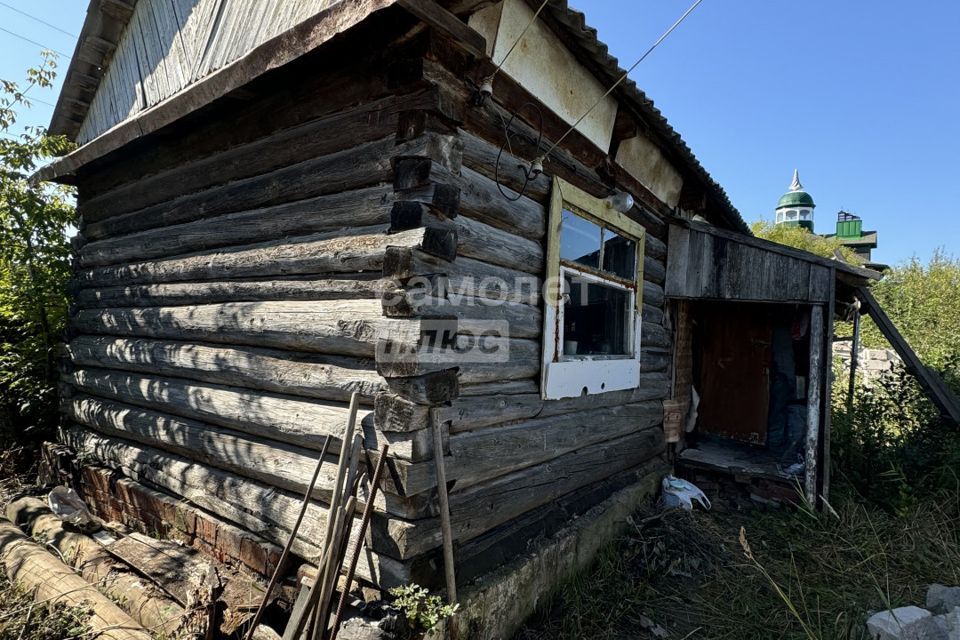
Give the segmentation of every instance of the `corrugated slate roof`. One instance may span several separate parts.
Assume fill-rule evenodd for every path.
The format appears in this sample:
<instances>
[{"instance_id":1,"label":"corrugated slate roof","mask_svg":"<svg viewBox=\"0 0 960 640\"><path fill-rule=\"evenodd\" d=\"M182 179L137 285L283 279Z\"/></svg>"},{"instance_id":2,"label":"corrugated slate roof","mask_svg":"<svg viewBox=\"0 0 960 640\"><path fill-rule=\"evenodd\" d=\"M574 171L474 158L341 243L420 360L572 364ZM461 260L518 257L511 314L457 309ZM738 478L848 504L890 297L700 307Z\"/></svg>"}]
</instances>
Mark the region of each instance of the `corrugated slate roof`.
<instances>
[{"instance_id":1,"label":"corrugated slate roof","mask_svg":"<svg viewBox=\"0 0 960 640\"><path fill-rule=\"evenodd\" d=\"M78 131L104 71L109 62L115 44L138 0L91 0L88 14L51 123L51 131L74 137ZM750 229L723 189L705 169L685 142L650 99L632 79L626 78L617 89L619 95L629 102L650 128L669 145L684 167L705 185L709 194L723 213L729 224L737 230L749 234ZM591 64L593 72L607 76L601 79L611 84L625 73L617 58L610 54L607 45L600 40L596 29L588 25L584 14L570 6L566 0L551 0L546 12L556 26L566 32L568 39L580 49L580 59L586 58Z\"/></svg>"},{"instance_id":2,"label":"corrugated slate roof","mask_svg":"<svg viewBox=\"0 0 960 640\"><path fill-rule=\"evenodd\" d=\"M719 183L709 174L680 135L670 124L662 113L632 79L628 78L619 85L622 95L631 101L640 114L645 117L649 126L671 144L679 157L693 174L705 183L719 206L725 210L729 222L739 231L750 234L750 229ZM612 84L627 71L620 66L618 59L610 53L607 45L599 39L597 30L587 24L585 14L569 5L568 0L551 0L547 10L551 18L568 33L571 38L600 70L606 73L608 81Z\"/></svg>"}]
</instances>

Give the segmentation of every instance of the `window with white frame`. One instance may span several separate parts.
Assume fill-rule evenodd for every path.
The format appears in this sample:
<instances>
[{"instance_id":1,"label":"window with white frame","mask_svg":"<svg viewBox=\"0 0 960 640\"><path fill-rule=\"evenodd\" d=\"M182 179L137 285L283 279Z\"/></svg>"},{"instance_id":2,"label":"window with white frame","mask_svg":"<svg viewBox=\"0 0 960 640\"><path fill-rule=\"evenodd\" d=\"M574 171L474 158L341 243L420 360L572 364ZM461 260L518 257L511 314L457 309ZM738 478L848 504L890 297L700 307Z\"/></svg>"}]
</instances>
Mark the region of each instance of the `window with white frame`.
<instances>
[{"instance_id":1,"label":"window with white frame","mask_svg":"<svg viewBox=\"0 0 960 640\"><path fill-rule=\"evenodd\" d=\"M542 396L548 400L634 388L639 385L641 318L643 282L643 254L645 231L640 224L612 208L607 200L596 198L560 179L554 179L548 234L547 272L542 379Z\"/></svg>"}]
</instances>

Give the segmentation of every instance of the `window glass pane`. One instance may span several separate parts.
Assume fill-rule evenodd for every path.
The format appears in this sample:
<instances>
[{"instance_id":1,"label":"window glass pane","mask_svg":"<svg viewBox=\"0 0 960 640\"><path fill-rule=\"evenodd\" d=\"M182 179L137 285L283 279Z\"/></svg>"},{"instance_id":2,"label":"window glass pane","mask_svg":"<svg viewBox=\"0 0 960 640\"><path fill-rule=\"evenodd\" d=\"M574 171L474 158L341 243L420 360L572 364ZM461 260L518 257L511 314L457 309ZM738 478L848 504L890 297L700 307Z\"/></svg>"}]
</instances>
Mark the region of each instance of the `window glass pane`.
<instances>
[{"instance_id":1,"label":"window glass pane","mask_svg":"<svg viewBox=\"0 0 960 640\"><path fill-rule=\"evenodd\" d=\"M563 209L560 236L560 258L599 269L599 259L601 236L601 228L589 221L565 209Z\"/></svg>"},{"instance_id":2,"label":"window glass pane","mask_svg":"<svg viewBox=\"0 0 960 640\"><path fill-rule=\"evenodd\" d=\"M630 355L630 333L632 329L632 310L630 302L630 293L622 288L589 282L574 275L564 275L564 287L568 297L564 306L563 355Z\"/></svg>"},{"instance_id":3,"label":"window glass pane","mask_svg":"<svg viewBox=\"0 0 960 640\"><path fill-rule=\"evenodd\" d=\"M608 229L603 230L604 245L602 270L629 280L634 280L636 276L636 243L632 240L623 237Z\"/></svg>"}]
</instances>

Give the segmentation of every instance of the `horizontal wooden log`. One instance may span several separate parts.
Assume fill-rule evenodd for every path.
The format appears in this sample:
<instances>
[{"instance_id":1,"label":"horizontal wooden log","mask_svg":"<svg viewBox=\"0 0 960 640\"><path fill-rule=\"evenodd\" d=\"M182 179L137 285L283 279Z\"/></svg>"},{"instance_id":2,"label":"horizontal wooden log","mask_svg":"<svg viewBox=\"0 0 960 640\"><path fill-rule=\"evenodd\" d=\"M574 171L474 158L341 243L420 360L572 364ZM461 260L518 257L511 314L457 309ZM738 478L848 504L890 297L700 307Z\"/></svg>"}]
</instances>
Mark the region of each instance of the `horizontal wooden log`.
<instances>
[{"instance_id":1,"label":"horizontal wooden log","mask_svg":"<svg viewBox=\"0 0 960 640\"><path fill-rule=\"evenodd\" d=\"M539 341L520 339L483 339L483 352L478 354L471 346L472 337L458 336L453 349L441 350L428 350L425 354L418 351L402 357L377 358L377 370L387 378L423 375L444 369L459 368L459 380L462 385L529 378L539 375L541 346ZM396 349L388 340L378 344L378 353L394 353Z\"/></svg>"},{"instance_id":2,"label":"horizontal wooden log","mask_svg":"<svg viewBox=\"0 0 960 640\"><path fill-rule=\"evenodd\" d=\"M83 231L88 240L97 240L113 235L124 235L151 228L164 227L210 216L249 210L334 193L362 188L391 181L393 158L405 155L424 155L428 157L447 158L454 156L450 149L458 144L454 137L427 134L420 138L397 146L393 135L378 141L361 144L351 149L312 159L268 173L255 176L184 196L129 213L86 224Z\"/></svg>"},{"instance_id":3,"label":"horizontal wooden log","mask_svg":"<svg viewBox=\"0 0 960 640\"><path fill-rule=\"evenodd\" d=\"M77 308L94 308L148 306L172 306L234 302L247 302L281 300L323 300L380 298L384 292L397 286L397 282L380 278L375 273L323 277L306 276L264 280L230 280L166 283L79 289L73 297Z\"/></svg>"},{"instance_id":4,"label":"horizontal wooden log","mask_svg":"<svg viewBox=\"0 0 960 640\"><path fill-rule=\"evenodd\" d=\"M458 579L468 583L475 578L483 576L522 555L529 552L532 545L543 539L556 535L558 531L575 525L576 519L600 505L617 492L628 488L630 492L652 496L656 495L663 477L670 472L670 467L658 457L636 467L582 487L522 515L458 546L456 557Z\"/></svg>"},{"instance_id":5,"label":"horizontal wooden log","mask_svg":"<svg viewBox=\"0 0 960 640\"><path fill-rule=\"evenodd\" d=\"M670 335L662 326L651 323L643 322L641 330L641 347L646 349L659 348L669 348L672 344L672 340Z\"/></svg>"},{"instance_id":6,"label":"horizontal wooden log","mask_svg":"<svg viewBox=\"0 0 960 640\"><path fill-rule=\"evenodd\" d=\"M661 262L666 263L667 251L667 244L660 239L648 233L645 238L645 256L652 258Z\"/></svg>"},{"instance_id":7,"label":"horizontal wooden log","mask_svg":"<svg viewBox=\"0 0 960 640\"><path fill-rule=\"evenodd\" d=\"M384 260L384 277L408 282L408 286L421 286L437 297L466 296L480 297L522 303L536 306L541 302L542 279L531 274L505 268L462 256L453 262L444 261L416 249L390 248Z\"/></svg>"},{"instance_id":8,"label":"horizontal wooden log","mask_svg":"<svg viewBox=\"0 0 960 640\"><path fill-rule=\"evenodd\" d=\"M505 148L500 154L500 147L504 139L503 122L512 115L494 101L488 101L484 108L469 110L465 128L458 131L463 144L463 164L470 169L481 173L492 180L496 179L497 160L499 155L499 176L502 184L515 192L524 189L525 196L547 205L552 184L551 176L556 175L599 197L610 192L609 180L602 179L596 169L585 165L560 148L552 152L546 167L546 173L529 182L520 167L526 167L531 159L543 152L535 146L540 133L521 120L524 115L514 120L511 138L514 151L523 154L521 158L512 154ZM627 214L646 228L650 234L662 240L666 238L666 225L660 215L648 211L641 203ZM638 202L643 202L643 197L637 197Z\"/></svg>"},{"instance_id":9,"label":"horizontal wooden log","mask_svg":"<svg viewBox=\"0 0 960 640\"><path fill-rule=\"evenodd\" d=\"M499 172L501 184L515 192L524 189L525 196L544 205L548 203L553 180L547 175L542 175L529 182L522 169L530 161L512 155L505 147L501 155L499 145L487 141L472 131L461 129L457 132L463 144L463 165L493 180L497 179L497 163L499 155ZM501 124L499 136L503 139L503 129Z\"/></svg>"},{"instance_id":10,"label":"horizontal wooden log","mask_svg":"<svg viewBox=\"0 0 960 640\"><path fill-rule=\"evenodd\" d=\"M661 286L664 284L666 277L666 268L663 262L647 255L644 260L644 279Z\"/></svg>"},{"instance_id":11,"label":"horizontal wooden log","mask_svg":"<svg viewBox=\"0 0 960 640\"><path fill-rule=\"evenodd\" d=\"M384 315L400 318L443 318L456 317L458 321L458 330L479 335L488 329L495 326L504 328L504 336L514 338L538 338L542 331L542 315L539 309L527 304L467 296L454 296L449 299L433 297L415 289L396 289L383 293Z\"/></svg>"},{"instance_id":12,"label":"horizontal wooden log","mask_svg":"<svg viewBox=\"0 0 960 640\"><path fill-rule=\"evenodd\" d=\"M557 400L543 400L539 393L493 395L489 396L465 396L455 399L450 406L433 408L433 419L438 423L448 423L451 435L501 424L508 424L522 419L550 417L593 409L633 404L640 402L665 399L669 396L670 382L664 374L652 374L642 374L639 386L635 389Z\"/></svg>"},{"instance_id":13,"label":"horizontal wooden log","mask_svg":"<svg viewBox=\"0 0 960 640\"><path fill-rule=\"evenodd\" d=\"M450 401L460 393L456 370L442 370L417 377L385 379L375 371L375 363L369 359L299 353L258 348L197 343L90 336L80 336L69 343L67 353L75 366L89 366L184 378L207 382L276 392L317 399L348 401L354 392L361 393L361 402L371 403L375 395L386 390L415 402L431 405Z\"/></svg>"},{"instance_id":14,"label":"horizontal wooden log","mask_svg":"<svg viewBox=\"0 0 960 640\"><path fill-rule=\"evenodd\" d=\"M258 391L149 375L141 375L103 369L84 368L73 371L67 379L76 388L91 394L231 428L249 434L319 450L328 434L334 437L333 450L339 452L341 434L348 419L349 410L346 404L303 399ZM358 411L359 426L365 432L374 430L374 413L368 409Z\"/></svg>"},{"instance_id":15,"label":"horizontal wooden log","mask_svg":"<svg viewBox=\"0 0 960 640\"><path fill-rule=\"evenodd\" d=\"M114 436L166 451L249 478L303 494L308 487L317 462L317 452L296 445L257 437L243 432L140 407L81 394L62 400L61 409L74 422L109 436ZM430 512L425 500L410 500L397 496L395 491L380 491L376 500L377 509L399 517L414 518ZM323 466L315 488L314 498L329 503L336 476L337 456L331 453ZM365 498L361 495L361 507Z\"/></svg>"},{"instance_id":16,"label":"horizontal wooden log","mask_svg":"<svg viewBox=\"0 0 960 640\"><path fill-rule=\"evenodd\" d=\"M672 362L672 355L668 352L658 351L642 350L641 354L640 369L641 373L662 372L667 371Z\"/></svg>"},{"instance_id":17,"label":"horizontal wooden log","mask_svg":"<svg viewBox=\"0 0 960 640\"><path fill-rule=\"evenodd\" d=\"M391 213L391 229L396 231L427 226L442 226L456 232L458 241L457 254L528 273L542 275L544 268L544 254L540 242L521 237L512 231L506 231L473 219L467 215L462 215L446 220L432 214L425 205L418 202L396 202Z\"/></svg>"},{"instance_id":18,"label":"horizontal wooden log","mask_svg":"<svg viewBox=\"0 0 960 640\"><path fill-rule=\"evenodd\" d=\"M649 281L644 281L643 292L643 299L644 303L656 307L663 307L665 298L664 295L664 291L662 286Z\"/></svg>"},{"instance_id":19,"label":"horizontal wooden log","mask_svg":"<svg viewBox=\"0 0 960 640\"><path fill-rule=\"evenodd\" d=\"M385 380L376 372L374 360L322 355L302 354L250 347L222 346L211 344L95 336L80 336L68 344L68 353L75 366L107 368L191 379L211 383L269 391L319 399L347 401L355 391L370 403L376 394L388 388Z\"/></svg>"},{"instance_id":20,"label":"horizontal wooden log","mask_svg":"<svg viewBox=\"0 0 960 640\"><path fill-rule=\"evenodd\" d=\"M644 304L642 311L642 319L644 323L650 323L659 325L663 325L664 315L662 308L646 304Z\"/></svg>"},{"instance_id":21,"label":"horizontal wooden log","mask_svg":"<svg viewBox=\"0 0 960 640\"><path fill-rule=\"evenodd\" d=\"M388 338L401 344L415 344L420 337L420 320L383 318L381 302L372 300L329 301L304 301L234 303L196 306L82 310L72 319L71 328L79 333L211 342L270 347L328 354L373 357L378 339Z\"/></svg>"},{"instance_id":22,"label":"horizontal wooden log","mask_svg":"<svg viewBox=\"0 0 960 640\"><path fill-rule=\"evenodd\" d=\"M506 473L558 458L564 454L596 443L615 439L628 434L649 430L658 431L663 418L662 402L650 401L641 403L608 407L584 411L565 412L504 426L461 433L450 438L450 455L454 462L447 478L456 481L454 489L461 489L502 475ZM651 436L652 443L657 437Z\"/></svg>"},{"instance_id":23,"label":"horizontal wooden log","mask_svg":"<svg viewBox=\"0 0 960 640\"><path fill-rule=\"evenodd\" d=\"M539 381L528 379L517 380L486 382L462 385L458 397L495 396L502 395L513 395L533 393L539 393Z\"/></svg>"},{"instance_id":24,"label":"horizontal wooden log","mask_svg":"<svg viewBox=\"0 0 960 640\"><path fill-rule=\"evenodd\" d=\"M80 455L121 471L135 480L170 492L277 544L285 544L299 512L302 496L154 448L102 435L80 428L64 429L63 441ZM358 575L365 580L384 587L388 584L404 584L412 578L407 564L390 560L375 548L368 554L362 554L358 567ZM314 562L321 553L315 541L322 539L327 520L327 507L320 502L310 501L300 531L293 543L293 553ZM375 541L389 535L395 532L398 538L403 538L402 532L414 526L402 520L394 518L370 528ZM360 521L357 517L353 524L355 536Z\"/></svg>"},{"instance_id":25,"label":"horizontal wooden log","mask_svg":"<svg viewBox=\"0 0 960 640\"><path fill-rule=\"evenodd\" d=\"M454 540L462 543L536 508L579 489L656 458L664 449L663 431L658 428L652 428L609 441L603 442L572 451L548 462L524 469L460 491L454 490L450 495L451 524ZM394 538L398 544L411 551L436 549L441 543L440 525L432 520L420 523L417 527L394 532Z\"/></svg>"},{"instance_id":26,"label":"horizontal wooden log","mask_svg":"<svg viewBox=\"0 0 960 640\"><path fill-rule=\"evenodd\" d=\"M467 167L463 167L457 185L461 190L461 212L495 227L507 230L527 238L539 239L546 234L546 210L544 206L526 197L514 192L504 185L502 194L495 181Z\"/></svg>"},{"instance_id":27,"label":"horizontal wooden log","mask_svg":"<svg viewBox=\"0 0 960 640\"><path fill-rule=\"evenodd\" d=\"M459 433L450 437L446 469L448 481L457 489L484 482L511 472L559 457L566 453L591 444L620 437L627 434L652 428L662 423L662 401L648 401L634 404L618 405L590 410L568 412L516 422L512 424ZM430 490L436 486L435 465L430 462L401 463L390 469L396 474L395 482L402 487L406 496L414 496Z\"/></svg>"},{"instance_id":28,"label":"horizontal wooden log","mask_svg":"<svg viewBox=\"0 0 960 640\"><path fill-rule=\"evenodd\" d=\"M354 147L359 144L383 139L396 131L400 113L404 110L435 107L439 99L436 89L431 88L403 96L391 96L293 126L244 144L228 147L221 151L187 161L89 199L82 204L81 211L88 221L95 221L146 207L227 182L264 174L281 167Z\"/></svg>"},{"instance_id":29,"label":"horizontal wooden log","mask_svg":"<svg viewBox=\"0 0 960 640\"><path fill-rule=\"evenodd\" d=\"M248 211L221 215L88 243L80 251L80 267L92 267L180 255L213 248L244 245L296 236L301 236L349 227L365 227L389 224L393 193L389 186L382 185L356 191L349 191Z\"/></svg>"},{"instance_id":30,"label":"horizontal wooden log","mask_svg":"<svg viewBox=\"0 0 960 640\"><path fill-rule=\"evenodd\" d=\"M304 274L348 273L382 270L387 249L399 247L415 248L428 254L450 259L455 255L456 237L448 230L425 228L387 235L387 226L373 226L298 237L218 250L213 250L155 261L145 261L122 265L98 267L77 272L76 279L81 286L109 286L196 280L214 280L263 277L279 275Z\"/></svg>"}]
</instances>

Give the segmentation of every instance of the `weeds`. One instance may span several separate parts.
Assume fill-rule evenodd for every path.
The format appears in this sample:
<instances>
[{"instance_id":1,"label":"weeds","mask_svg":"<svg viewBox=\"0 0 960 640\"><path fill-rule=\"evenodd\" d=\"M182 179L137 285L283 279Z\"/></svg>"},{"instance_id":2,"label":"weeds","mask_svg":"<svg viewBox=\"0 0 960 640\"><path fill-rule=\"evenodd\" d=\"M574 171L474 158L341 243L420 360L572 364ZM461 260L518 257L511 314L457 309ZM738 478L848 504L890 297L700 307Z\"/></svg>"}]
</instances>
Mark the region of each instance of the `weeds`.
<instances>
[{"instance_id":1,"label":"weeds","mask_svg":"<svg viewBox=\"0 0 960 640\"><path fill-rule=\"evenodd\" d=\"M90 631L86 621L89 617L89 611L76 607L68 607L62 604L35 603L31 594L7 581L4 573L0 570L0 598L3 602L3 609L0 613L0 640L62 640L89 635Z\"/></svg>"},{"instance_id":2,"label":"weeds","mask_svg":"<svg viewBox=\"0 0 960 640\"><path fill-rule=\"evenodd\" d=\"M741 640L780 638L803 640L866 640L864 621L869 612L923 601L926 586L933 582L960 584L960 507L956 494L945 494L917 503L902 515L845 498L832 507L835 514L818 514L810 510L740 513L668 513L646 525L636 525L631 533L606 550L594 566L562 587L553 603L519 636L524 640L593 637L616 638L656 637L640 623L644 617L667 629L673 638Z\"/></svg>"}]
</instances>

